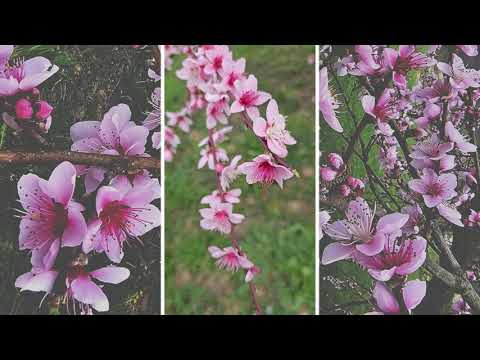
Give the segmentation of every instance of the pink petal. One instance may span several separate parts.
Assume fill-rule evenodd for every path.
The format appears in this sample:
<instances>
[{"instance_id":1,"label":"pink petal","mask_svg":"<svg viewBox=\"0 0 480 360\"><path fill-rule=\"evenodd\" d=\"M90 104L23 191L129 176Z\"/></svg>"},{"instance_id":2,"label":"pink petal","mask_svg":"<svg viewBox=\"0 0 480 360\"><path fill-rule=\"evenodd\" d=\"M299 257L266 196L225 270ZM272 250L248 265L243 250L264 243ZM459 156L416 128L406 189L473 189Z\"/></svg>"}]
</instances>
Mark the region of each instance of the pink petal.
<instances>
[{"instance_id":1,"label":"pink petal","mask_svg":"<svg viewBox=\"0 0 480 360\"><path fill-rule=\"evenodd\" d=\"M255 118L253 121L253 129L256 135L261 137L265 137L266 135L266 129L267 125L266 121L262 118L258 117L260 118Z\"/></svg>"},{"instance_id":2,"label":"pink petal","mask_svg":"<svg viewBox=\"0 0 480 360\"><path fill-rule=\"evenodd\" d=\"M146 144L149 132L148 129L142 126L135 126L123 131L120 135L120 142L124 151L124 154L130 156L143 154L145 151L145 144Z\"/></svg>"},{"instance_id":3,"label":"pink petal","mask_svg":"<svg viewBox=\"0 0 480 360\"><path fill-rule=\"evenodd\" d=\"M74 166L69 162L65 161L56 167L53 171L49 178L48 183L49 194L54 198L56 202L62 204L66 206L72 198L75 187L76 175L76 170Z\"/></svg>"},{"instance_id":4,"label":"pink petal","mask_svg":"<svg viewBox=\"0 0 480 360\"><path fill-rule=\"evenodd\" d=\"M327 265L337 261L347 259L351 257L355 250L354 246L350 245L344 245L340 243L334 242L335 243L328 244L325 248L322 255L322 264Z\"/></svg>"},{"instance_id":5,"label":"pink petal","mask_svg":"<svg viewBox=\"0 0 480 360\"><path fill-rule=\"evenodd\" d=\"M71 286L72 293L74 298L79 301L85 304L91 305L94 309L100 312L109 311L109 303L107 298L103 291L92 281L85 277L81 277L83 278L78 278L72 281Z\"/></svg>"},{"instance_id":6,"label":"pink petal","mask_svg":"<svg viewBox=\"0 0 480 360\"><path fill-rule=\"evenodd\" d=\"M124 281L129 278L130 274L129 269L122 267L112 266L108 266L96 270L90 273L91 276L105 283L118 284Z\"/></svg>"},{"instance_id":7,"label":"pink petal","mask_svg":"<svg viewBox=\"0 0 480 360\"><path fill-rule=\"evenodd\" d=\"M98 190L96 198L96 206L97 214L99 215L105 206L114 201L118 201L121 200L121 195L120 191L110 186L103 186Z\"/></svg>"},{"instance_id":8,"label":"pink petal","mask_svg":"<svg viewBox=\"0 0 480 360\"><path fill-rule=\"evenodd\" d=\"M29 291L50 293L53 287L55 282L58 275L58 271L46 271L32 277L28 282L27 281L21 289L21 291L29 290Z\"/></svg>"},{"instance_id":9,"label":"pink petal","mask_svg":"<svg viewBox=\"0 0 480 360\"><path fill-rule=\"evenodd\" d=\"M68 224L63 234L61 239L62 245L68 247L72 247L79 246L82 242L87 234L87 225L83 216L81 212L75 209L69 209L68 214Z\"/></svg>"},{"instance_id":10,"label":"pink petal","mask_svg":"<svg viewBox=\"0 0 480 360\"><path fill-rule=\"evenodd\" d=\"M70 135L73 142L86 138L96 138L100 129L100 121L82 121L78 122L71 126L70 131Z\"/></svg>"},{"instance_id":11,"label":"pink petal","mask_svg":"<svg viewBox=\"0 0 480 360\"><path fill-rule=\"evenodd\" d=\"M380 232L377 232L368 243L360 244L356 245L356 249L362 253L368 256L371 256L376 255L382 251L384 247L385 241L385 237L384 233Z\"/></svg>"},{"instance_id":12,"label":"pink petal","mask_svg":"<svg viewBox=\"0 0 480 360\"><path fill-rule=\"evenodd\" d=\"M407 310L411 310L415 308L420 304L424 297L426 293L426 282L418 280L411 280L404 286L403 291L403 297Z\"/></svg>"},{"instance_id":13,"label":"pink petal","mask_svg":"<svg viewBox=\"0 0 480 360\"><path fill-rule=\"evenodd\" d=\"M377 282L373 291L373 297L375 298L377 305L383 312L392 314L400 312L400 308L397 301L390 290L386 286L383 282Z\"/></svg>"}]
</instances>

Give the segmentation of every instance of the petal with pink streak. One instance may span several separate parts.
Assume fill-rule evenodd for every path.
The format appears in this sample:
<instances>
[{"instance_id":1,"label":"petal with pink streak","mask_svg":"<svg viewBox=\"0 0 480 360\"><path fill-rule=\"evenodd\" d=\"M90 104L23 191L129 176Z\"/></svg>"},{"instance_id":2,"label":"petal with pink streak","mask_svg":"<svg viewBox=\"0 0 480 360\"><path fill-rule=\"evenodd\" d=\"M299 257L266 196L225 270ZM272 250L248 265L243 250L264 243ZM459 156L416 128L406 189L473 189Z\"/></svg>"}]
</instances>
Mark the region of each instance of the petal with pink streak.
<instances>
[{"instance_id":1,"label":"petal with pink streak","mask_svg":"<svg viewBox=\"0 0 480 360\"><path fill-rule=\"evenodd\" d=\"M110 186L103 186L98 190L96 198L96 210L98 215L99 215L105 206L114 201L118 201L121 200L121 192L116 189Z\"/></svg>"},{"instance_id":2,"label":"petal with pink streak","mask_svg":"<svg viewBox=\"0 0 480 360\"><path fill-rule=\"evenodd\" d=\"M71 247L79 246L82 242L87 234L87 225L83 216L82 213L75 209L70 209L68 213L68 224L61 238L62 246Z\"/></svg>"},{"instance_id":3,"label":"petal with pink streak","mask_svg":"<svg viewBox=\"0 0 480 360\"><path fill-rule=\"evenodd\" d=\"M327 265L337 261L347 259L351 257L355 251L355 247L352 245L344 245L340 243L334 242L335 243L328 244L325 248L322 255L322 264Z\"/></svg>"},{"instance_id":4,"label":"petal with pink streak","mask_svg":"<svg viewBox=\"0 0 480 360\"><path fill-rule=\"evenodd\" d=\"M74 298L79 301L85 304L91 305L94 309L100 312L104 312L109 310L109 304L108 299L104 293L101 288L88 278L86 277L81 277L72 281L71 286L72 293Z\"/></svg>"},{"instance_id":5,"label":"petal with pink streak","mask_svg":"<svg viewBox=\"0 0 480 360\"><path fill-rule=\"evenodd\" d=\"M82 121L78 122L71 126L70 131L70 135L73 142L79 141L79 140L87 138L94 138L98 137L98 133L100 129L100 121Z\"/></svg>"},{"instance_id":6,"label":"petal with pink streak","mask_svg":"<svg viewBox=\"0 0 480 360\"><path fill-rule=\"evenodd\" d=\"M50 293L53 287L58 275L58 271L46 271L32 277L29 281L25 283L21 289L21 291L29 290L35 292L43 292Z\"/></svg>"},{"instance_id":7,"label":"petal with pink streak","mask_svg":"<svg viewBox=\"0 0 480 360\"><path fill-rule=\"evenodd\" d=\"M403 264L398 267L396 273L400 275L407 275L412 273L419 269L423 264L426 258L426 251L427 241L423 237L417 236L415 240L407 240L409 241L413 241L413 249L414 257L408 262Z\"/></svg>"},{"instance_id":8,"label":"petal with pink streak","mask_svg":"<svg viewBox=\"0 0 480 360\"><path fill-rule=\"evenodd\" d=\"M400 312L400 307L397 301L389 288L382 282L377 282L373 291L373 296L376 301L377 305L381 311L392 314Z\"/></svg>"},{"instance_id":9,"label":"petal with pink streak","mask_svg":"<svg viewBox=\"0 0 480 360\"><path fill-rule=\"evenodd\" d=\"M149 133L148 129L142 126L135 126L120 132L120 142L125 154L130 156L143 154L145 151L145 147Z\"/></svg>"},{"instance_id":10,"label":"petal with pink streak","mask_svg":"<svg viewBox=\"0 0 480 360\"><path fill-rule=\"evenodd\" d=\"M65 206L69 203L72 198L75 187L76 175L76 170L74 166L69 162L65 161L56 167L53 171L49 178L48 183L49 195L53 197L56 202L61 204Z\"/></svg>"},{"instance_id":11,"label":"petal with pink streak","mask_svg":"<svg viewBox=\"0 0 480 360\"><path fill-rule=\"evenodd\" d=\"M416 308L420 304L424 297L426 293L426 282L418 280L411 280L404 286L403 291L403 297L405 304L406 308L410 311Z\"/></svg>"},{"instance_id":12,"label":"petal with pink streak","mask_svg":"<svg viewBox=\"0 0 480 360\"><path fill-rule=\"evenodd\" d=\"M370 242L356 245L356 249L364 254L368 256L372 256L376 255L382 251L384 247L385 241L385 235L381 232L377 232L372 238Z\"/></svg>"},{"instance_id":13,"label":"petal with pink streak","mask_svg":"<svg viewBox=\"0 0 480 360\"><path fill-rule=\"evenodd\" d=\"M118 284L124 281L129 278L130 274L130 270L124 267L111 266L107 266L96 270L91 272L90 271L90 275L96 279L105 283Z\"/></svg>"},{"instance_id":14,"label":"petal with pink streak","mask_svg":"<svg viewBox=\"0 0 480 360\"><path fill-rule=\"evenodd\" d=\"M267 124L265 120L263 118L259 117L253 120L253 129L256 135L261 137L265 137L266 135L266 128Z\"/></svg>"},{"instance_id":15,"label":"petal with pink streak","mask_svg":"<svg viewBox=\"0 0 480 360\"><path fill-rule=\"evenodd\" d=\"M144 206L142 210L138 210L134 213L138 216L134 219L136 220L131 220L129 231L130 235L135 236L141 236L153 229L161 225L161 215L160 211L155 205L150 204L145 206Z\"/></svg>"}]
</instances>

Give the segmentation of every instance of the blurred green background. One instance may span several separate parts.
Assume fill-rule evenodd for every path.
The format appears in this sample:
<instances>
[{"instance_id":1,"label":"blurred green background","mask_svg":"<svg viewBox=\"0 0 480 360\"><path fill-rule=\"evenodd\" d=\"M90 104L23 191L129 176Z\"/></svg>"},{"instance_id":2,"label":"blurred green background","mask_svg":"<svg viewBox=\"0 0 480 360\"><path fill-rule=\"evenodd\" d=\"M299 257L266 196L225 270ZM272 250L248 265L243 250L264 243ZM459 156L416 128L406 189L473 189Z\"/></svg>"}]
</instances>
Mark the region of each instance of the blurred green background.
<instances>
[{"instance_id":1,"label":"blurred green background","mask_svg":"<svg viewBox=\"0 0 480 360\"><path fill-rule=\"evenodd\" d=\"M43 136L57 150L69 149L72 143L69 132L71 125L78 121L89 120L101 120L104 113L112 106L122 103L127 103L132 111L132 120L139 124L145 117L144 112L151 109L148 101L154 85L152 81L147 81L148 59L152 58L149 49L135 50L129 45L23 45L15 47L14 56L27 59L36 56L44 56L61 69L40 86L43 98L54 106L53 119L50 131ZM59 314L58 305L49 298L43 304L42 309L38 306L44 294L27 291L21 293L14 286L15 279L20 275L30 270L30 254L26 251L18 251L19 220L14 209L21 207L18 202L17 183L22 174L33 173L47 179L55 166L33 165L0 165L0 223L2 227L0 234L0 314ZM143 247L138 241L131 241L121 265L130 269L131 273L130 278L118 285L105 284L105 290L110 303L110 314L160 314L160 232L156 229L142 236ZM0 122L0 150L16 150L39 151L39 145L28 138L16 136ZM104 254L92 255L89 261L90 269L95 269L110 263ZM75 197L79 199L84 194L84 180L77 177ZM82 198L90 214L94 204L94 197ZM59 293L65 290L60 277L55 284ZM153 156L158 156L158 152L151 149L149 142L147 151ZM63 257L59 256L55 265L61 268ZM63 248L61 253L67 254L70 248ZM155 205L160 207L160 201L156 201Z\"/></svg>"},{"instance_id":2,"label":"blurred green background","mask_svg":"<svg viewBox=\"0 0 480 360\"><path fill-rule=\"evenodd\" d=\"M287 162L299 171L301 178L287 181L283 192L275 185L264 191L257 185L248 186L242 176L232 186L242 188L241 203L234 207L234 211L246 215L246 220L235 229L242 247L254 263L261 267L263 272L256 280L259 301L266 314L314 314L315 304L315 136L314 130L315 110L313 99L315 95L315 67L306 61L315 51L313 46L292 45L288 46L231 46L235 58L246 57L246 72L256 75L260 89L269 92L278 101L280 112L288 117L288 128L297 141L297 145L290 146ZM200 204L200 199L215 189L214 173L206 169L197 170L199 155L198 142L207 135L204 110L196 114L191 133L187 134L177 131L182 141L172 163L167 163L165 171L165 255L166 291L165 298L167 314L252 314L253 310L243 272L232 274L217 269L207 250L210 245L222 247L229 246L229 240L219 234L202 230L199 225L200 217L198 210L205 206ZM230 156L241 153L243 162L249 160L262 152L262 146L254 136L242 127L238 116L231 116L230 122L234 129L227 141L222 144ZM180 111L186 99L185 82L176 78L174 71L180 68L183 55L175 59L172 71L166 71L165 84L165 111ZM263 115L266 106L260 108Z\"/></svg>"}]
</instances>

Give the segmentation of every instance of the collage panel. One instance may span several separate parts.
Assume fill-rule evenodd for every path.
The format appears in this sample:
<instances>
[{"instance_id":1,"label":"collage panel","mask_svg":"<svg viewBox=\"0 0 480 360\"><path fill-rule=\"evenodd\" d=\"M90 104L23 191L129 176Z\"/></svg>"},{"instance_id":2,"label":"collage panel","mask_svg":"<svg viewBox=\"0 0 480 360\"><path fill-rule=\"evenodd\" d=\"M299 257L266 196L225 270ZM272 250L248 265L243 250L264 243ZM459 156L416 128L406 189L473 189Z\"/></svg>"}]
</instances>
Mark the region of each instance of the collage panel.
<instances>
[{"instance_id":1,"label":"collage panel","mask_svg":"<svg viewBox=\"0 0 480 360\"><path fill-rule=\"evenodd\" d=\"M160 276L160 103L161 45L0 45L0 220L0 314L20 315L161 314Z\"/></svg>"},{"instance_id":2,"label":"collage panel","mask_svg":"<svg viewBox=\"0 0 480 360\"><path fill-rule=\"evenodd\" d=\"M480 202L478 194L479 161L478 152L478 90L480 83L478 52L477 45L343 45L321 46L319 52L320 168L320 297L320 315L360 315L364 314L407 315L462 315L478 313L480 309L478 225Z\"/></svg>"},{"instance_id":3,"label":"collage panel","mask_svg":"<svg viewBox=\"0 0 480 360\"><path fill-rule=\"evenodd\" d=\"M315 314L315 92L315 45L165 45L165 202L165 311L167 315L251 314Z\"/></svg>"}]
</instances>

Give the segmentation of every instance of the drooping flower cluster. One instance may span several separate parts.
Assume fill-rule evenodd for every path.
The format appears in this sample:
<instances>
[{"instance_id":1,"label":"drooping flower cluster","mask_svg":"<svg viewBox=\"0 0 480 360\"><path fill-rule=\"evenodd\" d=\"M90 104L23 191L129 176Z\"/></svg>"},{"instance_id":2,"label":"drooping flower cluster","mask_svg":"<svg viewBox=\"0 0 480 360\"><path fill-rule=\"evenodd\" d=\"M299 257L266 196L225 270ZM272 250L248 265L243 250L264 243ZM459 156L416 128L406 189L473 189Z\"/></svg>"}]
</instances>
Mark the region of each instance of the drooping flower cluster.
<instances>
[{"instance_id":1,"label":"drooping flower cluster","mask_svg":"<svg viewBox=\"0 0 480 360\"><path fill-rule=\"evenodd\" d=\"M31 270L17 278L15 285L23 291L45 292L45 297L52 292L61 296L60 302L66 309L67 313L92 314L94 310L100 312L109 311L109 302L102 288L93 280L116 285L130 277L128 268L111 265L92 270L89 265L89 258L94 253L104 253L109 261L117 264L121 262L128 244L134 241L141 241L140 237L160 225L160 211L152 202L160 197L160 181L144 169L128 173L109 171L103 167L78 165L65 161L54 169L47 181L34 174L23 175L18 183L18 192L23 209L19 210L20 223L19 244L20 250L31 250ZM141 126L131 120L131 112L128 105L120 104L111 108L100 121L84 121L75 123L70 130L73 151L121 156L151 156L146 153L146 145L149 132L160 125L160 107L154 109L155 113L150 113ZM63 294L53 288L58 278L65 279L65 289ZM83 189L94 198L93 204L84 196L74 198L75 193L82 193ZM85 175L84 186L77 184L77 177ZM155 89L152 100L157 96L159 105L159 89Z\"/></svg>"},{"instance_id":2,"label":"drooping flower cluster","mask_svg":"<svg viewBox=\"0 0 480 360\"><path fill-rule=\"evenodd\" d=\"M330 223L329 217L322 215L323 232L333 241L325 247L322 260L324 264L343 259L350 259L364 267L377 282L373 292L378 308L385 313L411 312L425 294L425 284L407 282L406 277L418 269L425 260L425 251L432 235L430 229L441 226L449 234L466 225L476 228L480 220L476 203L479 161L475 142L480 114L478 107L480 72L464 65L464 58L478 56L477 45L435 46L428 49L403 44L396 48L380 45L357 45L347 48L339 59L329 55L322 63L324 67L320 71L320 106L321 116L327 125L339 133L343 128L336 115L340 109L353 125L352 133L345 136L347 150L341 155L332 153L327 156L325 165L321 165L322 195L325 199L340 196L349 201L346 219ZM343 185L352 172L350 162L362 162L369 180L364 194L353 193ZM350 75L347 80L357 85L358 92L345 92L340 81L335 82L335 92L343 94L344 105L328 86L328 76L341 77ZM363 198L354 197L374 196L381 208L382 217L371 211ZM352 105L355 101L361 104L363 116L352 110ZM370 127L374 128L373 135L366 136L362 131Z\"/></svg>"},{"instance_id":3,"label":"drooping flower cluster","mask_svg":"<svg viewBox=\"0 0 480 360\"><path fill-rule=\"evenodd\" d=\"M247 183L268 186L274 183L283 188L284 182L294 176L293 170L289 168L283 159L288 155L288 147L297 143L287 129L286 117L280 113L278 104L269 93L260 90L256 76L245 72L247 62L243 58L236 60L227 45L178 46L168 45L168 65L172 62L171 56L182 54L186 56L182 63L181 69L176 72L177 77L186 82L189 97L184 108L174 113L167 113L169 120L165 135L165 148L170 150L169 161L180 141L172 129L176 128L189 133L195 111L206 109L205 124L209 136L200 141L200 158L198 164L199 169L206 167L216 173L217 187L212 193L202 198L201 203L210 205L200 210L201 219L200 226L206 230L217 231L230 237L232 246L221 249L211 245L208 250L213 258L217 259L217 265L230 271L245 270L246 274L245 282L249 282L261 271L248 258L233 235L235 226L242 223L245 217L233 211L234 205L240 202L241 190L229 188L240 175L244 175ZM246 128L252 131L266 151L250 160L239 164L242 155L236 155L231 160L225 149L219 146L233 129L229 123L235 113ZM261 113L261 108L266 104L265 117Z\"/></svg>"},{"instance_id":4,"label":"drooping flower cluster","mask_svg":"<svg viewBox=\"0 0 480 360\"><path fill-rule=\"evenodd\" d=\"M0 110L3 122L17 132L29 131L48 132L52 122L52 115L53 107L47 102L43 100L41 92L38 88L42 83L53 75L59 70L58 66L54 65L46 58L39 56L26 60L16 57L11 57L14 53L14 45L0 45Z\"/></svg>"}]
</instances>

